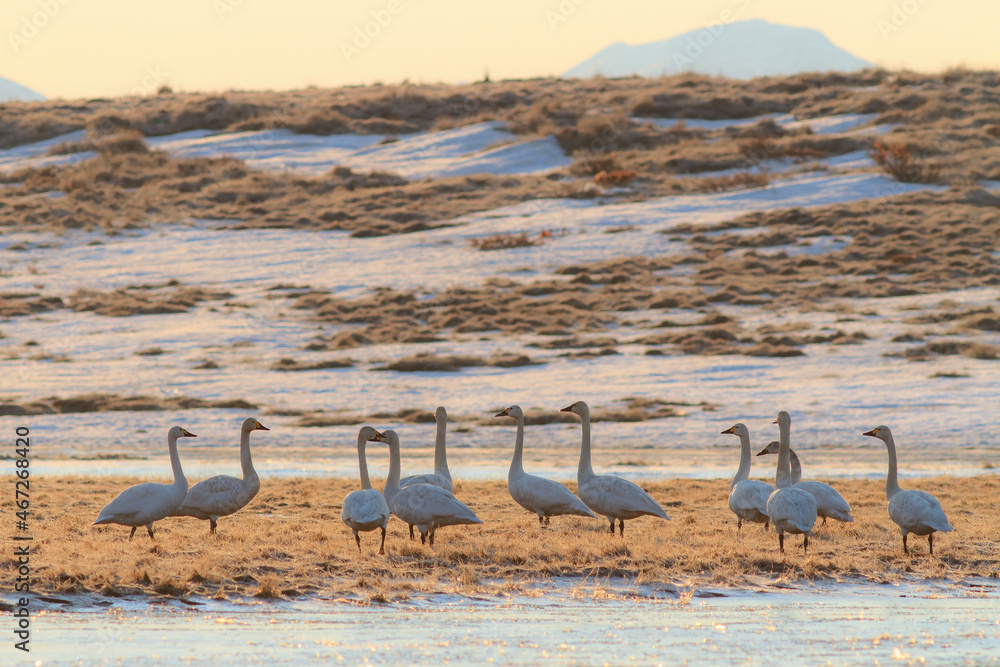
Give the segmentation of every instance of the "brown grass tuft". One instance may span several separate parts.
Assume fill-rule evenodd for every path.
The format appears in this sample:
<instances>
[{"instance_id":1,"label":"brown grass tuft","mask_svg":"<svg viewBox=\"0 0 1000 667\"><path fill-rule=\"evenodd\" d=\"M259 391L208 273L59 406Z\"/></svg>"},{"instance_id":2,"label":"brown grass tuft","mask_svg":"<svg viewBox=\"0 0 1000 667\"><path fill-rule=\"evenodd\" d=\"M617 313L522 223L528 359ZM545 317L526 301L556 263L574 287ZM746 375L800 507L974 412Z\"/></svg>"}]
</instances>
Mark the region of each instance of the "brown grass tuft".
<instances>
[{"instance_id":1,"label":"brown grass tuft","mask_svg":"<svg viewBox=\"0 0 1000 667\"><path fill-rule=\"evenodd\" d=\"M529 238L526 233L515 234L513 233L498 233L485 237L470 239L470 244L476 249L482 251L489 251L533 246L539 244L541 240Z\"/></svg>"},{"instance_id":2,"label":"brown grass tuft","mask_svg":"<svg viewBox=\"0 0 1000 667\"><path fill-rule=\"evenodd\" d=\"M910 183L926 183L935 181L939 172L939 166L928 162L924 159L913 154L908 146L904 144L884 142L876 139L869 155L881 169L898 181Z\"/></svg>"}]
</instances>

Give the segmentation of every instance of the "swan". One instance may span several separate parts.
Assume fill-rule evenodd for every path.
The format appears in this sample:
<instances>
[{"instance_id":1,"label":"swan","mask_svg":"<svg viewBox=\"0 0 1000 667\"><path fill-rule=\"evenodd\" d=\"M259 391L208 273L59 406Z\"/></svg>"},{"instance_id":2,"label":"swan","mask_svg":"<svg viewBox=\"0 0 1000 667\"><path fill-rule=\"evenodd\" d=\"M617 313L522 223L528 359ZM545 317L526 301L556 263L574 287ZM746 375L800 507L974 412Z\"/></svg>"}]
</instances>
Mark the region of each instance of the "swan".
<instances>
[{"instance_id":1,"label":"swan","mask_svg":"<svg viewBox=\"0 0 1000 667\"><path fill-rule=\"evenodd\" d=\"M578 469L578 494L587 506L598 514L606 516L611 525L610 530L614 534L615 520L619 521L620 534L624 536L624 521L644 515L649 515L669 520L670 518L656 501L635 483L615 476L594 474L591 463L590 415L588 405L583 401L578 401L560 410L564 412L571 412L580 416L582 427L581 451Z\"/></svg>"},{"instance_id":2,"label":"swan","mask_svg":"<svg viewBox=\"0 0 1000 667\"><path fill-rule=\"evenodd\" d=\"M742 423L737 423L721 433L737 435L740 439L741 449L740 464L737 472L731 482L729 498L729 506L738 518L738 531L744 520L761 523L767 528L769 521L766 509L767 501L774 489L771 485L761 481L748 479L751 466L751 455L749 429Z\"/></svg>"},{"instance_id":3,"label":"swan","mask_svg":"<svg viewBox=\"0 0 1000 667\"><path fill-rule=\"evenodd\" d=\"M789 449L792 484L796 487L805 490L813 495L816 500L818 517L822 517L824 526L828 518L843 522L854 522L851 508L849 504L837 490L828 484L812 480L801 481L802 474L800 461L795 452ZM756 455L777 454L779 450L779 445L778 441L773 441Z\"/></svg>"},{"instance_id":4,"label":"swan","mask_svg":"<svg viewBox=\"0 0 1000 667\"><path fill-rule=\"evenodd\" d=\"M436 431L434 458L434 473L407 476L401 479L399 484L401 488L420 483L424 483L434 485L453 493L453 485L447 462L446 447L447 411L443 406L438 406L435 411ZM414 527L411 523L409 528L410 539L414 539Z\"/></svg>"},{"instance_id":5,"label":"swan","mask_svg":"<svg viewBox=\"0 0 1000 667\"><path fill-rule=\"evenodd\" d=\"M177 451L177 439L183 437L198 437L179 426L174 426L168 432L168 449L174 480L172 484L144 483L133 486L123 491L101 510L93 525L108 524L112 523L132 527L129 539L133 537L138 526L145 525L151 539L155 539L152 526L155 521L165 518L183 502L187 491L187 481L183 473Z\"/></svg>"},{"instance_id":6,"label":"swan","mask_svg":"<svg viewBox=\"0 0 1000 667\"><path fill-rule=\"evenodd\" d=\"M901 529L904 552L909 554L907 543L908 534L927 535L930 553L933 554L933 532L949 532L953 530L939 502L933 495L917 490L900 490L897 479L897 461L894 440L890 430L887 426L881 425L862 434L881 439L887 447L889 460L886 482L886 494L888 501L888 512L890 517Z\"/></svg>"},{"instance_id":7,"label":"swan","mask_svg":"<svg viewBox=\"0 0 1000 667\"><path fill-rule=\"evenodd\" d=\"M433 547L435 529L439 527L462 524L479 524L483 523L469 507L459 501L449 492L439 487L428 484L414 484L404 488L399 488L400 462L399 439L394 430L387 430L376 434L374 440L388 445L390 450L390 464L388 476L383 490L383 494L391 513L407 523L415 525L420 533L422 545L428 538Z\"/></svg>"},{"instance_id":8,"label":"swan","mask_svg":"<svg viewBox=\"0 0 1000 667\"><path fill-rule=\"evenodd\" d=\"M767 501L766 510L779 535L779 549L783 553L784 532L804 534L803 547L806 554L808 546L808 538L817 518L816 499L806 491L793 486L789 469L790 433L790 415L784 411L780 411L775 421L779 426L779 450L775 481L777 487Z\"/></svg>"},{"instance_id":9,"label":"swan","mask_svg":"<svg viewBox=\"0 0 1000 667\"><path fill-rule=\"evenodd\" d=\"M548 525L550 517L556 515L574 515L598 518L591 510L564 485L549 479L526 473L523 468L524 416L520 406L514 405L495 415L495 417L514 417L517 422L517 428L514 452L508 475L508 490L514 501L527 510L537 514L540 525Z\"/></svg>"},{"instance_id":10,"label":"swan","mask_svg":"<svg viewBox=\"0 0 1000 667\"><path fill-rule=\"evenodd\" d=\"M359 532L366 532L381 528L381 543L378 555L385 555L384 545L390 512L383 494L371 486L366 458L366 443L370 440L376 440L379 434L375 429L369 426L363 426L358 433L357 444L361 484L361 489L352 491L344 498L341 519L353 532L360 553L361 543Z\"/></svg>"},{"instance_id":11,"label":"swan","mask_svg":"<svg viewBox=\"0 0 1000 667\"><path fill-rule=\"evenodd\" d=\"M170 516L187 516L210 521L210 534L216 532L218 517L233 514L248 504L258 493L260 486L259 478L253 466L250 450L250 432L257 430L270 431L254 418L248 418L242 423L240 449L242 479L224 475L215 476L199 482L190 488L181 504Z\"/></svg>"}]
</instances>

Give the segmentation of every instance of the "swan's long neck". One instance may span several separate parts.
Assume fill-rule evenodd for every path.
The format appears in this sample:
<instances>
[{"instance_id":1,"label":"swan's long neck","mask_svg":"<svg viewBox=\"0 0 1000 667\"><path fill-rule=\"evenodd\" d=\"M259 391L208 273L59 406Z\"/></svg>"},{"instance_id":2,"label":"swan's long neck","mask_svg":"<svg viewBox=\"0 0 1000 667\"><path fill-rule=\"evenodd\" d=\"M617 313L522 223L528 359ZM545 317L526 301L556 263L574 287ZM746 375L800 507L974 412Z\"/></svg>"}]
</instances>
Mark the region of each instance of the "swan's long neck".
<instances>
[{"instance_id":1,"label":"swan's long neck","mask_svg":"<svg viewBox=\"0 0 1000 667\"><path fill-rule=\"evenodd\" d=\"M359 435L357 441L357 446L359 463L361 486L363 490L371 489L372 488L370 480L366 458L366 446L367 438L362 435Z\"/></svg>"},{"instance_id":2,"label":"swan's long neck","mask_svg":"<svg viewBox=\"0 0 1000 667\"><path fill-rule=\"evenodd\" d=\"M177 437L168 436L168 447L173 475L173 487L181 487L186 490L188 486L187 481L182 469L177 449Z\"/></svg>"},{"instance_id":3,"label":"swan's long neck","mask_svg":"<svg viewBox=\"0 0 1000 667\"><path fill-rule=\"evenodd\" d=\"M391 503L392 498L399 492L400 470L401 466L400 459L400 450L398 444L389 444L390 456L390 461L388 475L383 490L383 495L388 503Z\"/></svg>"},{"instance_id":4,"label":"swan's long neck","mask_svg":"<svg viewBox=\"0 0 1000 667\"><path fill-rule=\"evenodd\" d=\"M594 477L591 460L591 426L589 410L581 414L582 438L580 456L578 468L578 485Z\"/></svg>"},{"instance_id":5,"label":"swan's long neck","mask_svg":"<svg viewBox=\"0 0 1000 667\"><path fill-rule=\"evenodd\" d=\"M802 475L802 470L799 458L793 450L789 449L791 478L792 484L796 484L801 481Z\"/></svg>"},{"instance_id":6,"label":"swan's long neck","mask_svg":"<svg viewBox=\"0 0 1000 667\"><path fill-rule=\"evenodd\" d=\"M514 452L508 475L508 482L524 473L523 466L524 421L523 415L517 416L517 426Z\"/></svg>"},{"instance_id":7,"label":"swan's long neck","mask_svg":"<svg viewBox=\"0 0 1000 667\"><path fill-rule=\"evenodd\" d=\"M751 468L751 450L749 434L740 434L741 451L740 464L736 474L731 481L731 490L739 482L748 479Z\"/></svg>"},{"instance_id":8,"label":"swan's long neck","mask_svg":"<svg viewBox=\"0 0 1000 667\"><path fill-rule=\"evenodd\" d=\"M435 474L451 480L450 472L448 468L446 453L446 440L447 418L437 420L437 425L435 445L434 464Z\"/></svg>"},{"instance_id":9,"label":"swan's long neck","mask_svg":"<svg viewBox=\"0 0 1000 667\"><path fill-rule=\"evenodd\" d=\"M244 481L257 478L257 474L253 466L250 448L250 429L244 429L241 433L241 442L240 449L242 473Z\"/></svg>"},{"instance_id":10,"label":"swan's long neck","mask_svg":"<svg viewBox=\"0 0 1000 667\"><path fill-rule=\"evenodd\" d=\"M889 501L901 490L898 484L897 475L897 459L894 441L891 432L885 440L888 452L888 471L886 481L886 496Z\"/></svg>"},{"instance_id":11,"label":"swan's long neck","mask_svg":"<svg viewBox=\"0 0 1000 667\"><path fill-rule=\"evenodd\" d=\"M775 479L775 486L778 488L784 488L789 487L793 484L789 470L790 466L789 462L790 456L790 424L783 422L779 422L779 451Z\"/></svg>"}]
</instances>

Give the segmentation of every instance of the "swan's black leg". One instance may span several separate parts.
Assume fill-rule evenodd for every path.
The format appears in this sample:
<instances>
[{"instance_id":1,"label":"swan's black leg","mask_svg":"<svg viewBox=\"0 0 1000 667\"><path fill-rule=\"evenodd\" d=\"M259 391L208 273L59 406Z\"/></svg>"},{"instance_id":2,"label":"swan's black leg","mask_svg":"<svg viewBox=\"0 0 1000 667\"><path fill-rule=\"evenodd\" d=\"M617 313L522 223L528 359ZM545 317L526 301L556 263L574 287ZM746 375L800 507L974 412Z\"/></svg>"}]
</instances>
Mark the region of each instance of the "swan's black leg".
<instances>
[{"instance_id":1,"label":"swan's black leg","mask_svg":"<svg viewBox=\"0 0 1000 667\"><path fill-rule=\"evenodd\" d=\"M216 533L217 523L215 519L210 518L210 534L214 534Z\"/></svg>"},{"instance_id":2,"label":"swan's black leg","mask_svg":"<svg viewBox=\"0 0 1000 667\"><path fill-rule=\"evenodd\" d=\"M410 524L409 527L409 535L411 540L415 540L414 531L414 525Z\"/></svg>"},{"instance_id":3,"label":"swan's black leg","mask_svg":"<svg viewBox=\"0 0 1000 667\"><path fill-rule=\"evenodd\" d=\"M929 544L930 554L933 555L933 534L930 534L928 537Z\"/></svg>"},{"instance_id":4,"label":"swan's black leg","mask_svg":"<svg viewBox=\"0 0 1000 667\"><path fill-rule=\"evenodd\" d=\"M435 528L433 525L430 529L429 534L429 543L432 548L434 543Z\"/></svg>"},{"instance_id":5,"label":"swan's black leg","mask_svg":"<svg viewBox=\"0 0 1000 667\"><path fill-rule=\"evenodd\" d=\"M623 519L619 519L619 524L620 534L623 538L624 534L624 529L625 525Z\"/></svg>"},{"instance_id":6,"label":"swan's black leg","mask_svg":"<svg viewBox=\"0 0 1000 667\"><path fill-rule=\"evenodd\" d=\"M538 519L540 526L544 526L544 520L543 515L538 515Z\"/></svg>"},{"instance_id":7,"label":"swan's black leg","mask_svg":"<svg viewBox=\"0 0 1000 667\"><path fill-rule=\"evenodd\" d=\"M765 533L769 531L769 521L765 521L764 524Z\"/></svg>"},{"instance_id":8,"label":"swan's black leg","mask_svg":"<svg viewBox=\"0 0 1000 667\"><path fill-rule=\"evenodd\" d=\"M421 544L425 544L426 542L426 533L422 532L421 533Z\"/></svg>"},{"instance_id":9,"label":"swan's black leg","mask_svg":"<svg viewBox=\"0 0 1000 667\"><path fill-rule=\"evenodd\" d=\"M137 526L133 526L130 533L129 540L131 540L136 532Z\"/></svg>"},{"instance_id":10,"label":"swan's black leg","mask_svg":"<svg viewBox=\"0 0 1000 667\"><path fill-rule=\"evenodd\" d=\"M740 530L742 525L743 519L740 517L738 517L738 522L737 527L738 531Z\"/></svg>"},{"instance_id":11,"label":"swan's black leg","mask_svg":"<svg viewBox=\"0 0 1000 667\"><path fill-rule=\"evenodd\" d=\"M908 546L907 545L907 536L905 533L902 538L903 540L904 553L909 554Z\"/></svg>"},{"instance_id":12,"label":"swan's black leg","mask_svg":"<svg viewBox=\"0 0 1000 667\"><path fill-rule=\"evenodd\" d=\"M386 530L383 525L381 528L381 543L379 553L379 555L385 555L384 545L386 534Z\"/></svg>"},{"instance_id":13,"label":"swan's black leg","mask_svg":"<svg viewBox=\"0 0 1000 667\"><path fill-rule=\"evenodd\" d=\"M808 553L807 552L808 546L808 540L809 536L807 532L805 535L804 533L804 543L803 541L804 549L804 554Z\"/></svg>"},{"instance_id":14,"label":"swan's black leg","mask_svg":"<svg viewBox=\"0 0 1000 667\"><path fill-rule=\"evenodd\" d=\"M610 525L610 532L613 536L615 533L615 521L614 519L609 517Z\"/></svg>"},{"instance_id":15,"label":"swan's black leg","mask_svg":"<svg viewBox=\"0 0 1000 667\"><path fill-rule=\"evenodd\" d=\"M779 549L781 553L784 553L783 540L783 533L779 532Z\"/></svg>"},{"instance_id":16,"label":"swan's black leg","mask_svg":"<svg viewBox=\"0 0 1000 667\"><path fill-rule=\"evenodd\" d=\"M549 526L550 521L550 517L546 515L545 520L545 525L546 527Z\"/></svg>"},{"instance_id":17,"label":"swan's black leg","mask_svg":"<svg viewBox=\"0 0 1000 667\"><path fill-rule=\"evenodd\" d=\"M155 539L152 527L152 524L148 524L150 525L147 525L147 530L148 534L151 539Z\"/></svg>"},{"instance_id":18,"label":"swan's black leg","mask_svg":"<svg viewBox=\"0 0 1000 667\"><path fill-rule=\"evenodd\" d=\"M359 555L362 551L361 546L361 542L359 533L355 530L354 534L358 549L359 549Z\"/></svg>"}]
</instances>

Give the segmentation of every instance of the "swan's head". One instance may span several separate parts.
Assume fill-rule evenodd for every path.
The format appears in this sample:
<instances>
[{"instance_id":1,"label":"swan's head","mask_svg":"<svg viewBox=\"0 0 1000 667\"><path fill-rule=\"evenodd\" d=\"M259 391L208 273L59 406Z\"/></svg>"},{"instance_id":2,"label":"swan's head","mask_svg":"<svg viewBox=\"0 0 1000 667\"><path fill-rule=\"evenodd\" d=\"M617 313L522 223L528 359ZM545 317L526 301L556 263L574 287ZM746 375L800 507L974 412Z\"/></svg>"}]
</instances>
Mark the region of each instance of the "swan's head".
<instances>
[{"instance_id":1,"label":"swan's head","mask_svg":"<svg viewBox=\"0 0 1000 667\"><path fill-rule=\"evenodd\" d=\"M438 406L435 411L435 421L438 423L447 422L447 413L446 409L442 406Z\"/></svg>"},{"instance_id":2,"label":"swan's head","mask_svg":"<svg viewBox=\"0 0 1000 667\"><path fill-rule=\"evenodd\" d=\"M375 437L371 440L381 442L390 446L390 448L399 446L399 439L397 433L392 429L381 432L375 431Z\"/></svg>"},{"instance_id":3,"label":"swan's head","mask_svg":"<svg viewBox=\"0 0 1000 667\"><path fill-rule=\"evenodd\" d=\"M269 429L261 424L257 419L253 418L247 418L242 425L242 430L245 432L249 432L257 430L269 431Z\"/></svg>"},{"instance_id":4,"label":"swan's head","mask_svg":"<svg viewBox=\"0 0 1000 667\"><path fill-rule=\"evenodd\" d=\"M513 405L496 414L495 417L511 417L517 419L523 419L523 412L519 405Z\"/></svg>"},{"instance_id":5,"label":"swan's head","mask_svg":"<svg viewBox=\"0 0 1000 667\"><path fill-rule=\"evenodd\" d=\"M179 426L173 426L168 432L168 438L175 440L182 437L197 437L196 435Z\"/></svg>"},{"instance_id":6,"label":"swan's head","mask_svg":"<svg viewBox=\"0 0 1000 667\"><path fill-rule=\"evenodd\" d=\"M377 440L378 432L372 427L366 425L359 430L358 437L358 442L361 443Z\"/></svg>"},{"instance_id":7,"label":"swan's head","mask_svg":"<svg viewBox=\"0 0 1000 667\"><path fill-rule=\"evenodd\" d=\"M892 436L890 429L886 426L880 425L869 431L863 433L862 435L875 437L884 441L885 442L889 440Z\"/></svg>"},{"instance_id":8,"label":"swan's head","mask_svg":"<svg viewBox=\"0 0 1000 667\"><path fill-rule=\"evenodd\" d=\"M771 441L766 447L756 454L756 456L760 456L770 454L778 454L780 450L780 446L778 441Z\"/></svg>"},{"instance_id":9,"label":"swan's head","mask_svg":"<svg viewBox=\"0 0 1000 667\"><path fill-rule=\"evenodd\" d=\"M749 431L745 424L741 423L737 423L726 430L721 432L721 434L733 434L741 437L744 436L749 436Z\"/></svg>"},{"instance_id":10,"label":"swan's head","mask_svg":"<svg viewBox=\"0 0 1000 667\"><path fill-rule=\"evenodd\" d=\"M589 417L589 407L585 401L578 401L560 410L562 412L571 412L577 414L582 418L586 416Z\"/></svg>"},{"instance_id":11,"label":"swan's head","mask_svg":"<svg viewBox=\"0 0 1000 667\"><path fill-rule=\"evenodd\" d=\"M785 411L778 412L776 419L772 422L775 424L786 427L790 426L791 420L789 413Z\"/></svg>"}]
</instances>

